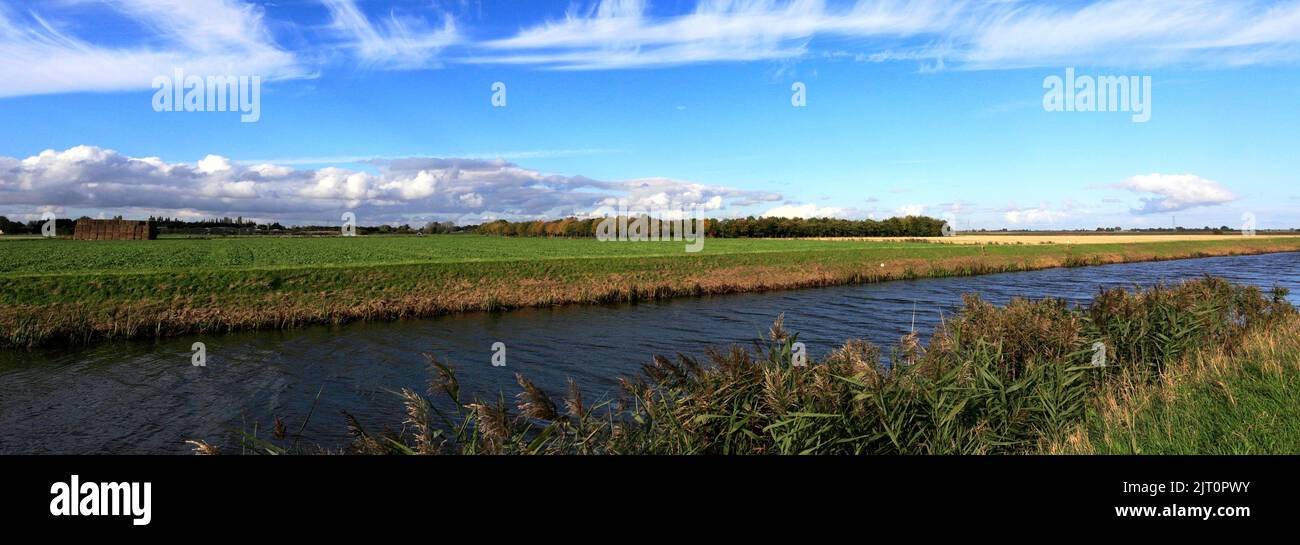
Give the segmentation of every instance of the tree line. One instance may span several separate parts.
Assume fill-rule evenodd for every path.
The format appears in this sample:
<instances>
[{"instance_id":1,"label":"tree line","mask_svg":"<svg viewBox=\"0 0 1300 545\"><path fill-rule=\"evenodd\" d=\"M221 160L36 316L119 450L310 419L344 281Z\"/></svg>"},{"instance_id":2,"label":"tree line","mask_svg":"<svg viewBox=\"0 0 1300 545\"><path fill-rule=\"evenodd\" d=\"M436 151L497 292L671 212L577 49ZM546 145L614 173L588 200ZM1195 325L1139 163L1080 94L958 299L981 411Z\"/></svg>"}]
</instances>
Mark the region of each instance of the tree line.
<instances>
[{"instance_id":1,"label":"tree line","mask_svg":"<svg viewBox=\"0 0 1300 545\"><path fill-rule=\"evenodd\" d=\"M0 216L0 234L15 235L37 235L42 234L42 227L47 222L40 220L32 220L24 222L13 221L4 216ZM75 220L67 219L55 219L56 234L61 236L66 235L71 235L75 226Z\"/></svg>"},{"instance_id":2,"label":"tree line","mask_svg":"<svg viewBox=\"0 0 1300 545\"><path fill-rule=\"evenodd\" d=\"M796 238L819 237L926 237L941 236L944 220L921 216L895 217L883 220L854 220L831 218L789 218L767 217L751 218L705 219L705 230L706 237L719 238ZM485 235L520 237L557 237L594 238L602 218L582 219L571 217L560 220L544 221L512 222L501 220L477 226L473 231Z\"/></svg>"}]
</instances>

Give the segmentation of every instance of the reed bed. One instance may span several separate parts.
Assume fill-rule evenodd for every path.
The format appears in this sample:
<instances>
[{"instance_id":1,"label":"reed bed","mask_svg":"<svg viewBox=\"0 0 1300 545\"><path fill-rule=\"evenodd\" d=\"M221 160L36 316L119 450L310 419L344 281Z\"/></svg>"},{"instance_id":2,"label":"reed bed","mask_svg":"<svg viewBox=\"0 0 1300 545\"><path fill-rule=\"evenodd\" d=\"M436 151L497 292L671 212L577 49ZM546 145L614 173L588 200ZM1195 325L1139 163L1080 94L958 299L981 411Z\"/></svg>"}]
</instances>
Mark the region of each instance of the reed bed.
<instances>
[{"instance_id":1,"label":"reed bed","mask_svg":"<svg viewBox=\"0 0 1300 545\"><path fill-rule=\"evenodd\" d=\"M785 330L780 319L752 346L709 350L703 359L654 357L637 376L621 380L621 396L590 405L572 381L566 392L545 392L520 374L515 399L467 399L459 387L454 367L428 354L431 376L426 392L400 390L407 409L401 429L375 432L348 415L353 441L344 451L357 454L1009 454L1060 451L1080 435L1118 383L1140 389L1163 385L1187 358L1205 351L1231 355L1245 338L1298 320L1281 287L1271 293L1210 278L1132 292L1121 289L1103 290L1087 307L1073 307L1060 300L1017 300L999 308L974 295L923 344L913 332L885 351L865 340L851 340L822 360L796 367L792 354L797 335ZM244 451L280 453L299 452L267 440L243 438ZM1097 346L1105 346L1104 362L1099 359ZM439 396L451 404L433 403Z\"/></svg>"}]
</instances>

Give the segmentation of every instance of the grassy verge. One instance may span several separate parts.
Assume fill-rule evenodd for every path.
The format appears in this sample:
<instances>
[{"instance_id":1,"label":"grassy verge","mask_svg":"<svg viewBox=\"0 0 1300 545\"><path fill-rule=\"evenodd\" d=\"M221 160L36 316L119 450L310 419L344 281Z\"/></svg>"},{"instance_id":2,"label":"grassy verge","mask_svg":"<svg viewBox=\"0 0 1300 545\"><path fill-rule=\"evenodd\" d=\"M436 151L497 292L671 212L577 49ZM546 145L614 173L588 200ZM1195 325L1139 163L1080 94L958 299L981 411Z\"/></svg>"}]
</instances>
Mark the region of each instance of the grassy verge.
<instances>
[{"instance_id":1,"label":"grassy verge","mask_svg":"<svg viewBox=\"0 0 1300 545\"><path fill-rule=\"evenodd\" d=\"M901 242L752 240L710 240L701 254L685 254L680 243L602 243L595 241L452 236L419 238L174 240L147 242L11 241L0 245L0 348L267 328L286 328L310 324L427 316L453 312L583 303L633 302L682 296L746 292L1115 263L1300 250L1300 239L1239 238L1217 241L1069 245L957 245Z\"/></svg>"},{"instance_id":2,"label":"grassy verge","mask_svg":"<svg viewBox=\"0 0 1300 545\"><path fill-rule=\"evenodd\" d=\"M403 388L407 414L400 431L371 431L349 416L354 443L347 450L365 454L995 454L1110 450L1114 444L1159 445L1172 452L1237 451L1236 444L1287 450L1296 426L1293 383L1296 352L1297 313L1280 289L1271 294L1210 278L1133 293L1120 289L1102 291L1087 308L1072 307L1060 300L1015 300L1002 309L970 295L959 313L937 330L926 346L911 334L885 352L865 341L851 340L821 362L799 365L794 356L797 339L778 323L753 347L710 351L705 359L655 357L639 377L622 380L622 397L590 407L572 382L568 392L545 392L520 375L516 401L463 399L453 367L430 357L432 378L426 394ZM271 440L241 437L245 450L279 453L293 452ZM1192 395L1176 399L1165 414L1143 405L1184 389ZM1190 421L1202 424L1174 433L1170 426ZM1224 390L1226 405L1212 389L1216 384ZM1239 427L1237 439L1218 433Z\"/></svg>"},{"instance_id":3,"label":"grassy verge","mask_svg":"<svg viewBox=\"0 0 1300 545\"><path fill-rule=\"evenodd\" d=\"M1150 386L1123 380L1111 385L1101 396L1087 426L1053 449L1058 452L1093 454L1300 454L1300 320L1289 320L1274 327L1253 332L1231 351L1203 351L1179 363L1163 380Z\"/></svg>"}]
</instances>

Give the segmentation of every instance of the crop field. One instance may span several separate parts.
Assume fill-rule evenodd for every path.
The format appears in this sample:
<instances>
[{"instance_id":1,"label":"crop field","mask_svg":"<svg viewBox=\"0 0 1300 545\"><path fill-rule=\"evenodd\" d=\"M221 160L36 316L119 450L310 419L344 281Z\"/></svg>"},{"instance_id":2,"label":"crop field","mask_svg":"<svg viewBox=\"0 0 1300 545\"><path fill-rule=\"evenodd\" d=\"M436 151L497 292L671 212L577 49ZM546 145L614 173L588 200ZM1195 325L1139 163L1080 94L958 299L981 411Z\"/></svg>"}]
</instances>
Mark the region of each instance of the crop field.
<instances>
[{"instance_id":1,"label":"crop field","mask_svg":"<svg viewBox=\"0 0 1300 545\"><path fill-rule=\"evenodd\" d=\"M686 254L684 242L602 242L592 239L540 238L513 238L464 235L438 235L421 237L393 236L306 238L231 238L201 239L181 238L150 241L118 241L28 240L0 241L0 273L28 274L33 273L102 272L278 268L435 263L490 262L555 259L696 256L774 252L849 252L894 250L943 253L944 249L920 242L835 241L755 239L707 239L700 253Z\"/></svg>"},{"instance_id":2,"label":"crop field","mask_svg":"<svg viewBox=\"0 0 1300 545\"><path fill-rule=\"evenodd\" d=\"M604 242L588 239L505 238L466 235L420 237L166 239L148 241L0 240L0 347L20 347L63 342L82 343L115 338L159 336L425 316L473 310L504 310L518 307L642 301L683 296L735 293L937 277L1194 257L1300 251L1300 238L1224 237L1214 240L1080 244L937 244L920 241L708 239L700 253L686 253L684 242Z\"/></svg>"},{"instance_id":3,"label":"crop field","mask_svg":"<svg viewBox=\"0 0 1300 545\"><path fill-rule=\"evenodd\" d=\"M514 238L465 235L436 235L424 237L392 236L303 238L239 237L210 239L178 238L153 241L90 241L27 239L0 240L0 273L15 275L65 273L149 272L195 270L234 270L416 264L435 264L532 260L717 256L741 254L790 253L833 259L857 259L869 256L894 259L972 256L1033 256L1055 254L1074 241L1056 237L964 236L923 241L898 239L708 239L699 253L686 254L683 242L602 242L590 239L548 238ZM1211 247L1237 245L1248 248L1259 243L1300 243L1298 237L1155 236L1077 236L1090 252L1120 252L1135 244L1157 251L1171 252L1197 248L1199 242ZM954 248L947 243L984 247L980 248Z\"/></svg>"}]
</instances>

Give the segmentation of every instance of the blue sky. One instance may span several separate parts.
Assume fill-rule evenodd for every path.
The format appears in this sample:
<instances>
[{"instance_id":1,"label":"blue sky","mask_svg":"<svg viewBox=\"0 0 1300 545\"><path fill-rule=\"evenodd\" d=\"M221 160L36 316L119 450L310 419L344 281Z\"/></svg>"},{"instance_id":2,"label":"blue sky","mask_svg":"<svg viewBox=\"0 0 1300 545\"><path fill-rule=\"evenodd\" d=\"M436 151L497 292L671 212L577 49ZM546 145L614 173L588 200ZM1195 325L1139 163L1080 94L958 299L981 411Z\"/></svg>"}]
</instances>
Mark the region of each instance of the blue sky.
<instances>
[{"instance_id":1,"label":"blue sky","mask_svg":"<svg viewBox=\"0 0 1300 545\"><path fill-rule=\"evenodd\" d=\"M1295 227L1300 203L1300 2L1226 1L929 2L782 0L547 1L213 0L2 0L0 9L0 213L15 218L92 215L242 216L295 223L337 223L342 211L355 210L361 223L519 219L607 213L621 199L635 206L704 206L712 216L787 215L878 218L911 213L954 218L959 229L1242 225L1243 214L1254 214L1260 227ZM259 120L245 124L238 112L154 111L155 79L180 69L195 76L259 76ZM1151 77L1150 121L1134 123L1130 112L1046 111L1044 78L1065 76L1068 67L1080 76ZM492 85L505 83L505 107L494 107ZM804 107L791 104L796 82L806 89Z\"/></svg>"}]
</instances>

